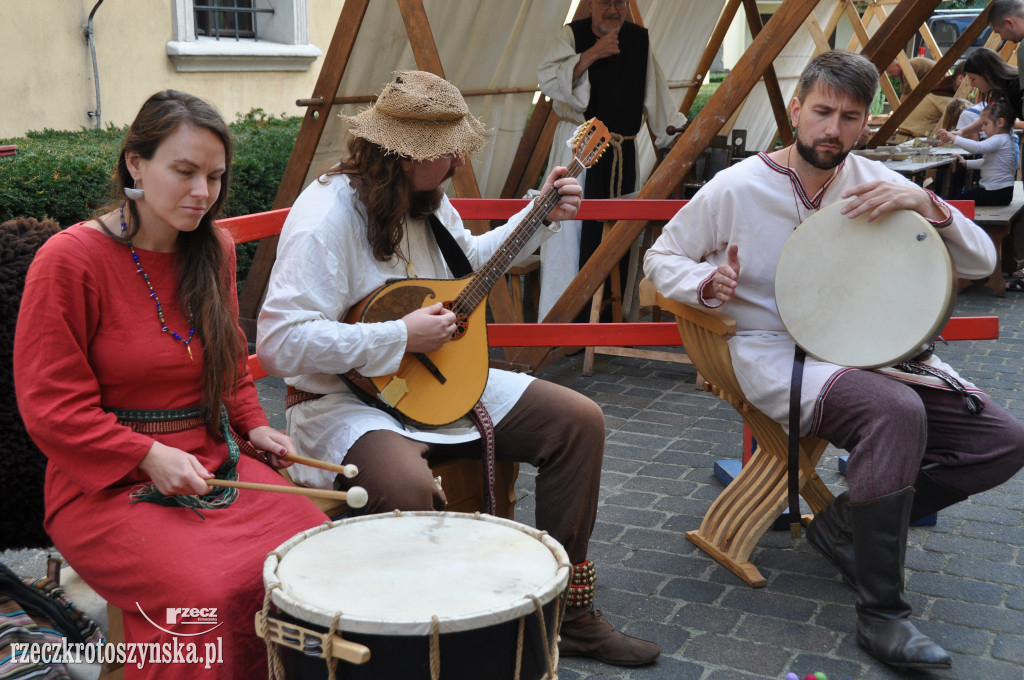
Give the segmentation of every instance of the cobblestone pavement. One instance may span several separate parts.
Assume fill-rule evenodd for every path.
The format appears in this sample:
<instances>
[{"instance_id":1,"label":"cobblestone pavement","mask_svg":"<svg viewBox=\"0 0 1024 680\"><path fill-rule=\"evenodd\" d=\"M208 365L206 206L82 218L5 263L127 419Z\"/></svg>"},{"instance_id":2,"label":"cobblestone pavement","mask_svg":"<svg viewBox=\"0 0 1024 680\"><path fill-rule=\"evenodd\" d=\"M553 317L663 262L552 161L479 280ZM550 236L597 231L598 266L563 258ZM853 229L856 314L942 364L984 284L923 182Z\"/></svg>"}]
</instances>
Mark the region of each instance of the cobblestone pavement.
<instances>
[{"instance_id":1,"label":"cobblestone pavement","mask_svg":"<svg viewBox=\"0 0 1024 680\"><path fill-rule=\"evenodd\" d=\"M606 418L607 437L599 512L589 555L598 564L597 605L609 621L628 632L660 642L664 653L655 665L624 670L577 657L560 661L561 680L618 678L692 680L782 679L790 670L800 676L823 670L830 680L874 680L904 678L1024 680L1024 471L999 488L941 512L936 527L911 529L907 557L907 589L917 626L954 655L954 669L930 674L900 673L887 668L859 650L854 639L854 594L818 553L786 532L767 532L751 557L767 580L766 588L752 589L685 539L685 532L695 528L721 487L711 472L715 460L740 456L742 424L733 409L712 395L696 390L693 367L669 363L598 356L593 377L581 377L581 354L548 367L540 376L582 392L602 405ZM1024 417L1024 296L1010 292L1005 299L993 298L987 289L970 289L959 297L956 316L999 315L1002 336L996 341L958 342L938 349L941 356L1019 417ZM517 486L517 521L533 523L534 472L524 465ZM260 381L260 393L275 425L282 426L283 387L277 379ZM2 554L2 560L21 573L38 573L43 557L36 551ZM836 493L845 488L845 480L837 474L836 451L829 448L818 468L823 481Z\"/></svg>"}]
</instances>

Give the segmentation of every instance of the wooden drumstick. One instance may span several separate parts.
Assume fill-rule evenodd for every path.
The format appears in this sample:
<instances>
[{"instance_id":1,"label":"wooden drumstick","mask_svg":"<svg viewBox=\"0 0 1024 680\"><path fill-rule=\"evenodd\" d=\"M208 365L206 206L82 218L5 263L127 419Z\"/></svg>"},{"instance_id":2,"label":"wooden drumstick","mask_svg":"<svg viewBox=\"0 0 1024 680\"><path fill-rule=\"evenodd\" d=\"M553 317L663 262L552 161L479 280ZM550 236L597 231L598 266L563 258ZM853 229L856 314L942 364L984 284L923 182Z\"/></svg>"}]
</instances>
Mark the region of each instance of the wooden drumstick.
<instances>
[{"instance_id":1,"label":"wooden drumstick","mask_svg":"<svg viewBox=\"0 0 1024 680\"><path fill-rule=\"evenodd\" d=\"M282 460L317 468L335 472L341 474L348 478L354 478L358 473L358 468L354 465L350 464L346 465L340 465L298 455L285 453L285 454L276 456Z\"/></svg>"},{"instance_id":2,"label":"wooden drumstick","mask_svg":"<svg viewBox=\"0 0 1024 680\"><path fill-rule=\"evenodd\" d=\"M290 486L230 480L211 479L206 481L210 487L228 487L241 489L287 493L314 498L324 498L345 501L350 507L357 508L364 507L368 499L368 493L361 487L352 487L347 491L340 491L294 486Z\"/></svg>"}]
</instances>

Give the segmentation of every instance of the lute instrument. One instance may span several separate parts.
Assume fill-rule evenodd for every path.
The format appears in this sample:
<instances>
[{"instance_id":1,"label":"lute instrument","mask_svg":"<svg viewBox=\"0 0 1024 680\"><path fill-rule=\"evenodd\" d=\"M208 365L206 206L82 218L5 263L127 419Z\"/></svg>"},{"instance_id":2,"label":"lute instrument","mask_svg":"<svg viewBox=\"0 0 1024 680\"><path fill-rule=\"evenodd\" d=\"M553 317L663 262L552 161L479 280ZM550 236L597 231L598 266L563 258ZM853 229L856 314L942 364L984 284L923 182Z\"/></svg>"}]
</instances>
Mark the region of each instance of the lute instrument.
<instances>
[{"instance_id":1,"label":"lute instrument","mask_svg":"<svg viewBox=\"0 0 1024 680\"><path fill-rule=\"evenodd\" d=\"M366 378L353 371L346 375L351 383L400 413L405 419L422 425L437 426L452 423L469 413L480 398L487 383L489 364L485 302L490 290L510 268L561 197L553 185L534 202L533 207L485 263L470 275L455 279L401 279L389 282L369 295L346 314L345 323L372 323L399 319L412 311L442 301L444 306L455 313L457 327L450 341L433 353L406 353L396 373ZM568 143L574 153L565 176L576 177L600 158L612 138L607 129L596 117L581 125Z\"/></svg>"}]
</instances>

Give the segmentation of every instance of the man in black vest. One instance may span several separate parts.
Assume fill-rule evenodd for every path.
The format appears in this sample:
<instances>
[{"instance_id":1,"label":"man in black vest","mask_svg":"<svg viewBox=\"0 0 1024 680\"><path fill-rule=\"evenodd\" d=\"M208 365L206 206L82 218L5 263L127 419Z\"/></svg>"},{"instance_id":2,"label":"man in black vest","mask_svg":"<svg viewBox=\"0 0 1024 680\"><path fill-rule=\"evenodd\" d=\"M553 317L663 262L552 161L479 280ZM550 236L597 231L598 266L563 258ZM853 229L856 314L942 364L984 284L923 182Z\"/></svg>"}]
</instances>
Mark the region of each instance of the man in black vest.
<instances>
[{"instance_id":1,"label":"man in black vest","mask_svg":"<svg viewBox=\"0 0 1024 680\"><path fill-rule=\"evenodd\" d=\"M648 30L626 20L627 0L589 0L592 15L566 25L538 68L539 83L544 93L552 99L554 110L562 118L556 130L548 167L567 164L569 151L563 142L570 138L578 125L591 117L599 118L615 136L613 146L584 176L584 198L608 198L630 193L637 189L637 153L635 141L646 119L660 149L668 147L674 138L665 131L669 125L681 128L687 120L671 99L663 73L650 52ZM564 222L562 232L542 245L542 274L540 317L544 317L578 270L566 263L584 264L596 249L602 238L602 223L597 221L579 222ZM544 266L550 260L555 266Z\"/></svg>"}]
</instances>

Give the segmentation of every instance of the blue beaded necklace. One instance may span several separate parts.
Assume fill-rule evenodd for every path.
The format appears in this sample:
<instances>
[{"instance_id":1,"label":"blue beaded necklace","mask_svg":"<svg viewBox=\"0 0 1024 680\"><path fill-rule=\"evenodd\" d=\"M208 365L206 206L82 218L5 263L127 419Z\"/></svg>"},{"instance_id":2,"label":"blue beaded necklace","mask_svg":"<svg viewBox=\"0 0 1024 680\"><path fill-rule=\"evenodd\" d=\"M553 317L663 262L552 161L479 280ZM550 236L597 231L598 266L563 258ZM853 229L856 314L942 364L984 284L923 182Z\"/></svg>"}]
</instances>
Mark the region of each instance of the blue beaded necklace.
<instances>
[{"instance_id":1,"label":"blue beaded necklace","mask_svg":"<svg viewBox=\"0 0 1024 680\"><path fill-rule=\"evenodd\" d=\"M151 298L155 300L157 312L161 325L162 331L170 334L173 339L184 344L188 352L190 360L194 360L190 345L195 333L195 325L190 302L188 306L188 319L191 327L187 338L183 338L180 334L169 329L166 323L161 302L144 269L130 239L128 239L127 243L138 272L143 278L149 290ZM120 209L120 223L122 237L126 234L128 229L124 217L125 204L122 203Z\"/></svg>"}]
</instances>

